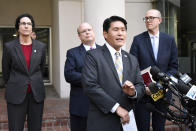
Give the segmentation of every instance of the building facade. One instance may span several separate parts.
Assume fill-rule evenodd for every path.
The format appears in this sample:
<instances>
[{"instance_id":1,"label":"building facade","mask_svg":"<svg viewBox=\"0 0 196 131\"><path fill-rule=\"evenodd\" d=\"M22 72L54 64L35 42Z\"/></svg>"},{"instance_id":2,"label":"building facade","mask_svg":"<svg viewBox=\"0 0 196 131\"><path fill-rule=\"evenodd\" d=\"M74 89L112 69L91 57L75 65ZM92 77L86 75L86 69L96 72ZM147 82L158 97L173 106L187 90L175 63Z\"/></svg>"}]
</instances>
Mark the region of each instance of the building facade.
<instances>
[{"instance_id":1,"label":"building facade","mask_svg":"<svg viewBox=\"0 0 196 131\"><path fill-rule=\"evenodd\" d=\"M195 67L194 46L195 40L194 35L196 32L196 18L190 14L193 9L193 6L196 2L193 0L185 1L187 0L40 0L0 0L0 5L0 60L2 56L3 43L14 38L15 33L14 26L15 20L17 16L23 13L30 13L35 19L37 38L47 44L47 56L45 80L45 84L52 85L57 91L61 98L69 98L70 85L64 80L64 65L66 58L66 51L71 48L79 45L80 41L77 35L76 29L81 22L87 22L93 25L96 37L96 42L101 45L105 43L102 33L102 25L104 19L112 15L118 15L126 18L128 25L127 43L123 48L128 51L129 51L134 36L146 30L145 25L142 19L145 15L145 13L148 9L155 8L160 10L163 18L163 22L161 25L161 31L166 32L174 36L178 44L180 70L184 73L191 73L194 77ZM0 63L0 78L2 71Z\"/></svg>"}]
</instances>

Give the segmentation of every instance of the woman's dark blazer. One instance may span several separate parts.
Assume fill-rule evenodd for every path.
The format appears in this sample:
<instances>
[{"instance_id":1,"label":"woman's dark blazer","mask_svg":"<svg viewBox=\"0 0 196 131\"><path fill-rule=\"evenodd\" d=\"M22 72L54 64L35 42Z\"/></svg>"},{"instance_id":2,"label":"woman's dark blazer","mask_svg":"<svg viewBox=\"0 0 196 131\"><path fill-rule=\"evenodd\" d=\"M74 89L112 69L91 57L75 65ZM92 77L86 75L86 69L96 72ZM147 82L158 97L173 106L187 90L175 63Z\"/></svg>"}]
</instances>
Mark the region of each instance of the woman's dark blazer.
<instances>
[{"instance_id":1,"label":"woman's dark blazer","mask_svg":"<svg viewBox=\"0 0 196 131\"><path fill-rule=\"evenodd\" d=\"M6 86L5 93L5 97L8 103L17 104L21 104L24 100L27 92L28 84L29 82L31 89L31 90L36 101L37 102L41 102L44 100L45 96L45 90L43 80L43 75L45 60L46 45L41 42L36 40L32 40L32 50L30 60L30 64L29 71L27 68L24 55L18 38L10 42L4 44L3 54L2 61L2 66L3 78L5 82L5 88Z\"/></svg>"}]
</instances>

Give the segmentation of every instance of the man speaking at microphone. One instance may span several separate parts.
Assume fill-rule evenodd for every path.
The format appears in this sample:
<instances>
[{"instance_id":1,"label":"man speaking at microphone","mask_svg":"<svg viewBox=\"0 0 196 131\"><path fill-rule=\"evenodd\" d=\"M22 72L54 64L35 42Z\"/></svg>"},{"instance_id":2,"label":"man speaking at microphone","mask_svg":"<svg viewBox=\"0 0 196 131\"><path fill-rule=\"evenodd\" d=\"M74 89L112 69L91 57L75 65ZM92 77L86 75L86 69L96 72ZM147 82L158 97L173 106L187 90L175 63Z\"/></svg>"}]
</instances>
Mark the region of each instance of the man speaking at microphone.
<instances>
[{"instance_id":1,"label":"man speaking at microphone","mask_svg":"<svg viewBox=\"0 0 196 131\"><path fill-rule=\"evenodd\" d=\"M155 9L151 9L146 12L146 15L143 20L144 20L147 29L148 30L136 36L135 35L130 51L130 53L136 56L138 60L139 64L141 70L145 69L150 66L156 66L163 72L169 75L174 75L174 73L178 70L178 66L177 55L178 55L175 41L173 37L165 33L160 32L159 29L159 25L162 21L161 15L160 11L159 11ZM159 111L166 112L164 105L162 105L157 102L153 102L152 97L151 99L149 95L150 95L148 87L146 87L146 94L136 107L135 113L137 126L138 127L138 131L150 131L150 112L148 111L144 108L145 104L150 102L154 104L155 106ZM152 114L152 125L153 131L164 131L165 122L165 118L164 118L154 111ZM167 94L171 97L171 93L167 92Z\"/></svg>"},{"instance_id":2,"label":"man speaking at microphone","mask_svg":"<svg viewBox=\"0 0 196 131\"><path fill-rule=\"evenodd\" d=\"M122 125L133 121L129 115L129 111L133 109L136 101L140 99L144 94L145 90L142 78L140 74L139 66L136 58L132 55L122 50L122 46L125 44L127 31L127 23L125 19L121 17L117 16L112 16L106 19L103 24L103 34L106 41L106 44L99 48L98 49L87 52L85 61L85 65L82 72L82 82L85 92L89 98L90 102L87 124L87 131L122 131ZM135 127L132 131L136 131Z\"/></svg>"}]
</instances>

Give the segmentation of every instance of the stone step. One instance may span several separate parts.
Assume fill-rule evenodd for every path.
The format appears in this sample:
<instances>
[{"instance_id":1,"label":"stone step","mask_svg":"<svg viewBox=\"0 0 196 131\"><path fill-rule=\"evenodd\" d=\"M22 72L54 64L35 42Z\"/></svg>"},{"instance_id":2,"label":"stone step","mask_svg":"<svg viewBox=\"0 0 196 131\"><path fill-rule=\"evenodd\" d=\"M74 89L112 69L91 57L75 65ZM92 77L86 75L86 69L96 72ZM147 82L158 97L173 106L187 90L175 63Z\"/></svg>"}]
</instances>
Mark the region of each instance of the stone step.
<instances>
[{"instance_id":1,"label":"stone step","mask_svg":"<svg viewBox=\"0 0 196 131\"><path fill-rule=\"evenodd\" d=\"M42 131L69 131L69 115L68 111L69 103L68 105L69 99L60 99L56 93L55 92L53 88L47 86L46 91L47 96L44 105L44 111L42 125ZM4 93L5 89L4 88L0 88L0 131L8 131L8 124L7 111L7 107L6 102L4 98ZM27 125L25 122L25 127L24 131L27 131Z\"/></svg>"},{"instance_id":2,"label":"stone step","mask_svg":"<svg viewBox=\"0 0 196 131\"><path fill-rule=\"evenodd\" d=\"M69 100L65 99L53 98L49 98L45 100L44 112L43 116L42 127L42 131L69 131L70 124L69 123L68 103ZM1 111L0 120L0 131L4 131L8 130L8 120L7 116L6 105L5 100L0 99L1 108L0 113ZM25 131L27 131L27 125L25 122ZM5 109L2 109L3 108Z\"/></svg>"}]
</instances>

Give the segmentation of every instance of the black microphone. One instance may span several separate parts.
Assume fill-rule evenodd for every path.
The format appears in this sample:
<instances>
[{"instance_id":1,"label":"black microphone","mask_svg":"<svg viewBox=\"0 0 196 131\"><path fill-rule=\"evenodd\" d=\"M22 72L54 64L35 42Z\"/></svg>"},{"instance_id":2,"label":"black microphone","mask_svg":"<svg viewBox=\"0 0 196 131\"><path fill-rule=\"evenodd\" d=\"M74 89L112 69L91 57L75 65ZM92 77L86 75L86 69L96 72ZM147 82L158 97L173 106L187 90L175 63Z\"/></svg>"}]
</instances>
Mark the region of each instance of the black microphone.
<instances>
[{"instance_id":1,"label":"black microphone","mask_svg":"<svg viewBox=\"0 0 196 131\"><path fill-rule=\"evenodd\" d=\"M160 83L156 83L150 82L152 83L149 83L148 87L151 93L152 93L151 96L151 98L154 99L152 100L156 102L156 101L164 97L164 93L163 88Z\"/></svg>"},{"instance_id":2,"label":"black microphone","mask_svg":"<svg viewBox=\"0 0 196 131\"><path fill-rule=\"evenodd\" d=\"M150 72L153 78L153 80L158 81L159 80L159 76L157 75L160 71L160 69L158 67L154 66L150 69Z\"/></svg>"},{"instance_id":3,"label":"black microphone","mask_svg":"<svg viewBox=\"0 0 196 131\"><path fill-rule=\"evenodd\" d=\"M178 79L172 76L168 76L168 75L162 72L159 71L161 70L157 67L155 66L151 68L150 72L153 76L153 78L155 81L159 81L160 80L163 84L167 85L168 89L169 87L170 89L173 93L175 93L172 87L174 87L175 87L175 90L177 90L182 94L186 94L190 89L191 88L187 86L185 82L184 82L179 78ZM181 73L178 73L176 74L178 77L182 76ZM170 83L172 86L171 88Z\"/></svg>"},{"instance_id":4,"label":"black microphone","mask_svg":"<svg viewBox=\"0 0 196 131\"><path fill-rule=\"evenodd\" d=\"M167 82L167 85L170 79L168 75L162 72L161 72L159 68L155 66L153 66L150 70L151 75L152 75L153 80L158 81L162 81L165 85Z\"/></svg>"},{"instance_id":5,"label":"black microphone","mask_svg":"<svg viewBox=\"0 0 196 131\"><path fill-rule=\"evenodd\" d=\"M190 89L191 88L184 83L185 82L179 81L178 82L178 83L176 87L177 87L178 91L182 94L187 94L187 93Z\"/></svg>"},{"instance_id":6,"label":"black microphone","mask_svg":"<svg viewBox=\"0 0 196 131\"><path fill-rule=\"evenodd\" d=\"M153 66L150 70L150 72L152 76L152 77L155 81L159 83L163 86L165 91L166 91L166 88L168 88L172 91L171 92L175 94L175 89L176 91L175 86L176 82L171 79L170 76L165 73L161 72L159 68L155 66Z\"/></svg>"},{"instance_id":7,"label":"black microphone","mask_svg":"<svg viewBox=\"0 0 196 131\"><path fill-rule=\"evenodd\" d=\"M152 82L150 82L148 86L150 91L151 91L152 95L153 94L159 91L159 89L158 88L154 88L156 87L156 83Z\"/></svg>"},{"instance_id":8,"label":"black microphone","mask_svg":"<svg viewBox=\"0 0 196 131\"><path fill-rule=\"evenodd\" d=\"M182 74L181 72L177 72L175 75L176 77L186 84L190 87L192 87L192 84L190 82L192 79L186 74Z\"/></svg>"}]
</instances>

